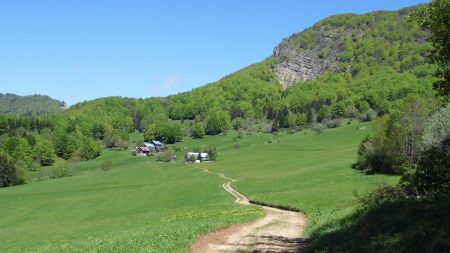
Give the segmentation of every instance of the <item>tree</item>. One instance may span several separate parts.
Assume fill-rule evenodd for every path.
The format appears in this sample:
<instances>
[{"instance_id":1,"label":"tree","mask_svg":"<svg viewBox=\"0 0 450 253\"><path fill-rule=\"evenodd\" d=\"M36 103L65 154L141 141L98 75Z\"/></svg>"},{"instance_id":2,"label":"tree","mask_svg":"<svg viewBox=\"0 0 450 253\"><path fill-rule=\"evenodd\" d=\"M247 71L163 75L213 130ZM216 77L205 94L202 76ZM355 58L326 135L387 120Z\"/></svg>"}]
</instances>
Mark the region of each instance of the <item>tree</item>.
<instances>
[{"instance_id":1,"label":"tree","mask_svg":"<svg viewBox=\"0 0 450 253\"><path fill-rule=\"evenodd\" d=\"M330 114L330 110L328 106L324 105L320 108L320 109L317 116L317 121L320 122L324 121L325 119L329 118Z\"/></svg>"},{"instance_id":2,"label":"tree","mask_svg":"<svg viewBox=\"0 0 450 253\"><path fill-rule=\"evenodd\" d=\"M197 123L196 123L193 128L192 133L192 137L195 138L201 138L205 135L205 131L203 125L203 123L201 122Z\"/></svg>"},{"instance_id":3,"label":"tree","mask_svg":"<svg viewBox=\"0 0 450 253\"><path fill-rule=\"evenodd\" d=\"M12 161L6 154L2 153L0 153L0 187L7 187L13 184L16 179L16 173L13 162Z\"/></svg>"},{"instance_id":4,"label":"tree","mask_svg":"<svg viewBox=\"0 0 450 253\"><path fill-rule=\"evenodd\" d=\"M208 135L214 135L218 134L222 132L225 132L231 128L231 121L229 113L225 111L211 111L208 115L206 119L207 119L207 125L205 131Z\"/></svg>"},{"instance_id":5,"label":"tree","mask_svg":"<svg viewBox=\"0 0 450 253\"><path fill-rule=\"evenodd\" d=\"M434 49L431 52L431 57L432 62L438 65L438 69L435 74L440 79L433 84L436 91L447 99L450 94L450 15L450 1L446 0L434 0L429 4L420 8L412 15L413 19L417 20L422 27L431 31L432 35L430 39Z\"/></svg>"},{"instance_id":6,"label":"tree","mask_svg":"<svg viewBox=\"0 0 450 253\"><path fill-rule=\"evenodd\" d=\"M48 166L53 164L55 160L55 158L54 149L52 145L48 140L43 139L38 141L34 149L34 154L35 160L36 160L43 166Z\"/></svg>"},{"instance_id":7,"label":"tree","mask_svg":"<svg viewBox=\"0 0 450 253\"><path fill-rule=\"evenodd\" d=\"M430 113L434 107L433 102L427 99L421 99L417 97L410 97L401 103L398 103L390 115L377 120L374 129L374 134L369 139L364 141L360 148L358 161L354 167L371 172L392 173L399 174L403 173L406 168L410 169L414 167L420 159L421 149L421 138L425 125Z\"/></svg>"},{"instance_id":8,"label":"tree","mask_svg":"<svg viewBox=\"0 0 450 253\"><path fill-rule=\"evenodd\" d=\"M56 134L55 143L55 147L56 155L59 157L66 159L66 160L70 158L74 151L75 152L79 147L79 141L77 137L71 134L70 135L64 132L61 132Z\"/></svg>"},{"instance_id":9,"label":"tree","mask_svg":"<svg viewBox=\"0 0 450 253\"><path fill-rule=\"evenodd\" d=\"M89 160L99 156L101 153L101 146L94 140L93 140L90 138L85 137L79 149L79 153L81 160Z\"/></svg>"},{"instance_id":10,"label":"tree","mask_svg":"<svg viewBox=\"0 0 450 253\"><path fill-rule=\"evenodd\" d=\"M415 195L424 195L434 197L445 195L450 195L450 136L436 146L432 146L424 151L414 174L404 176L401 180L402 184L406 190Z\"/></svg>"},{"instance_id":11,"label":"tree","mask_svg":"<svg viewBox=\"0 0 450 253\"><path fill-rule=\"evenodd\" d=\"M344 116L346 111L345 104L341 102L338 103L334 105L333 106L331 110L331 117L334 119L340 118Z\"/></svg>"},{"instance_id":12,"label":"tree","mask_svg":"<svg viewBox=\"0 0 450 253\"><path fill-rule=\"evenodd\" d=\"M423 136L423 144L426 149L428 148L435 147L439 146L446 138L450 137L450 105L447 105L446 107L439 110L430 118L426 127L425 128Z\"/></svg>"},{"instance_id":13,"label":"tree","mask_svg":"<svg viewBox=\"0 0 450 253\"><path fill-rule=\"evenodd\" d=\"M106 129L105 125L99 122L95 122L92 127L91 132L92 132L92 136L96 139L103 139L106 131Z\"/></svg>"},{"instance_id":14,"label":"tree","mask_svg":"<svg viewBox=\"0 0 450 253\"><path fill-rule=\"evenodd\" d=\"M157 133L157 128L156 124L152 124L148 126L144 136L146 141L150 141L156 139Z\"/></svg>"},{"instance_id":15,"label":"tree","mask_svg":"<svg viewBox=\"0 0 450 253\"><path fill-rule=\"evenodd\" d=\"M26 140L20 137L19 142L14 151L12 157L16 160L22 160L28 163L32 161L32 151L30 146Z\"/></svg>"}]
</instances>

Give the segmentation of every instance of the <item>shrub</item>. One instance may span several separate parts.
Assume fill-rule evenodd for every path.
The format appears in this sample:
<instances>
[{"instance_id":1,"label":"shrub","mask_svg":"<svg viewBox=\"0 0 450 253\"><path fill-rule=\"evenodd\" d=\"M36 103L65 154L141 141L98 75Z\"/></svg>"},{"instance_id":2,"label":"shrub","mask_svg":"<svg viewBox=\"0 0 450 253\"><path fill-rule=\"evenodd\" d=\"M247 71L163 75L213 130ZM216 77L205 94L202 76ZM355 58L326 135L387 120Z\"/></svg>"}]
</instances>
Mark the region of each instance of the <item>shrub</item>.
<instances>
[{"instance_id":1,"label":"shrub","mask_svg":"<svg viewBox=\"0 0 450 253\"><path fill-rule=\"evenodd\" d=\"M14 165L16 172L16 178L14 182L14 185L24 184L30 182L31 180L31 175L30 175L28 166L26 163L26 162L19 160L20 161L16 161Z\"/></svg>"},{"instance_id":2,"label":"shrub","mask_svg":"<svg viewBox=\"0 0 450 253\"><path fill-rule=\"evenodd\" d=\"M58 160L54 165L49 168L48 177L51 178L60 178L64 177L71 176L68 165L68 162L64 160Z\"/></svg>"},{"instance_id":3,"label":"shrub","mask_svg":"<svg viewBox=\"0 0 450 253\"><path fill-rule=\"evenodd\" d=\"M325 129L325 125L321 123L317 123L313 125L312 128L313 131L318 134L322 133Z\"/></svg>"},{"instance_id":4,"label":"shrub","mask_svg":"<svg viewBox=\"0 0 450 253\"><path fill-rule=\"evenodd\" d=\"M362 121L370 121L374 120L377 116L378 115L377 112L370 108L368 110L360 115L359 118Z\"/></svg>"},{"instance_id":5,"label":"shrub","mask_svg":"<svg viewBox=\"0 0 450 253\"><path fill-rule=\"evenodd\" d=\"M170 150L167 150L161 153L158 153L156 159L158 161L169 162L173 160L175 156L174 152Z\"/></svg>"},{"instance_id":6,"label":"shrub","mask_svg":"<svg viewBox=\"0 0 450 253\"><path fill-rule=\"evenodd\" d=\"M326 120L322 123L328 128L334 128L338 127L342 125L342 120L340 119L334 119L332 120Z\"/></svg>"},{"instance_id":7,"label":"shrub","mask_svg":"<svg viewBox=\"0 0 450 253\"><path fill-rule=\"evenodd\" d=\"M212 161L218 160L217 159L218 154L216 148L213 146L207 146L204 150L204 152L208 153L209 159Z\"/></svg>"},{"instance_id":8,"label":"shrub","mask_svg":"<svg viewBox=\"0 0 450 253\"><path fill-rule=\"evenodd\" d=\"M198 157L197 157L193 155L189 157L189 161L192 163L196 163L194 162L196 161Z\"/></svg>"}]
</instances>

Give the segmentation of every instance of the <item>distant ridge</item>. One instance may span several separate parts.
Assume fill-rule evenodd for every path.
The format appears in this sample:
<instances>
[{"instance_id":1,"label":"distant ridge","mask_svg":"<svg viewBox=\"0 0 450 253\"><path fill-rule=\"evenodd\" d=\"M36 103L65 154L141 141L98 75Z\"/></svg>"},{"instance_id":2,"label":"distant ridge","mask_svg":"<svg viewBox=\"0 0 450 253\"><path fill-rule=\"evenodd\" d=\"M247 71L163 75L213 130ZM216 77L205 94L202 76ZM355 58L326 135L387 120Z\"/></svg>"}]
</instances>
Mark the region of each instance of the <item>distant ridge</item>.
<instances>
[{"instance_id":1,"label":"distant ridge","mask_svg":"<svg viewBox=\"0 0 450 253\"><path fill-rule=\"evenodd\" d=\"M25 96L21 96L9 93L4 94L0 93L0 114L21 115L32 115L36 116L41 115L46 115L54 113L59 112L67 108L67 106L65 102L57 100L45 95L41 95L37 94Z\"/></svg>"}]
</instances>

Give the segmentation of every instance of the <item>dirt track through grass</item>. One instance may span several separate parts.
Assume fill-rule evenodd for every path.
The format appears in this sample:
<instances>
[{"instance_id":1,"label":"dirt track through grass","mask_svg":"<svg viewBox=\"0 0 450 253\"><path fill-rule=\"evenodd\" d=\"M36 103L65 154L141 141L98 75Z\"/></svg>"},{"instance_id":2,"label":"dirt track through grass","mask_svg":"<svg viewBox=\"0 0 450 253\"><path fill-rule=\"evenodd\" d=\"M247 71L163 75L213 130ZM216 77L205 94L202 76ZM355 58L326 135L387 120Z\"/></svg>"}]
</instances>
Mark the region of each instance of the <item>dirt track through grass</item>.
<instances>
[{"instance_id":1,"label":"dirt track through grass","mask_svg":"<svg viewBox=\"0 0 450 253\"><path fill-rule=\"evenodd\" d=\"M236 225L210 233L202 237L196 242L192 248L192 253L208 253L231 252L301 252L305 246L306 242L303 236L303 231L305 224L305 216L301 213L264 206L260 206L264 209L266 216L251 223ZM228 177L221 173L212 172L206 169L201 169L208 173L216 174L229 181L223 184L223 188L229 193L236 198L235 202L244 205L252 205L247 197L233 188L232 183L238 181Z\"/></svg>"}]
</instances>

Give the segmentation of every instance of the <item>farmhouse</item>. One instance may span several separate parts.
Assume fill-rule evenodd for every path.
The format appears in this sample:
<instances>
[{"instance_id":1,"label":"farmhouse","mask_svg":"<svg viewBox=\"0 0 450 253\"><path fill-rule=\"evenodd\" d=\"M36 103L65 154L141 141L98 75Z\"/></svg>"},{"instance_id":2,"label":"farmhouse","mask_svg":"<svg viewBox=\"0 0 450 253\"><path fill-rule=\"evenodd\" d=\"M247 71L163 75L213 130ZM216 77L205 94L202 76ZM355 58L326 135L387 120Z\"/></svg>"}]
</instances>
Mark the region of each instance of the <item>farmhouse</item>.
<instances>
[{"instance_id":1,"label":"farmhouse","mask_svg":"<svg viewBox=\"0 0 450 253\"><path fill-rule=\"evenodd\" d=\"M148 147L144 146L139 146L135 148L134 152L136 156L149 156L151 155L151 151Z\"/></svg>"}]
</instances>

